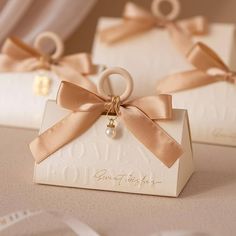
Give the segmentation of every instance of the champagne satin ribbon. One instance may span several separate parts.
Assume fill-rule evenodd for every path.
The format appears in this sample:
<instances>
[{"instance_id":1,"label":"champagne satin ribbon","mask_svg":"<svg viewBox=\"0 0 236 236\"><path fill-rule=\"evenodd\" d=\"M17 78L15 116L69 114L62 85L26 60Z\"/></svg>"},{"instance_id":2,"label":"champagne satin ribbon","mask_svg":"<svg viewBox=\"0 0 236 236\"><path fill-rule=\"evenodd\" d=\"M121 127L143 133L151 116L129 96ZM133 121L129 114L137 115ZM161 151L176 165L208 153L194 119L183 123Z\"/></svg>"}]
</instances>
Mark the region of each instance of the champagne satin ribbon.
<instances>
[{"instance_id":1,"label":"champagne satin ribbon","mask_svg":"<svg viewBox=\"0 0 236 236\"><path fill-rule=\"evenodd\" d=\"M15 37L9 37L4 43L1 50L0 59L0 72L26 72L40 70L40 69L45 70L53 71L58 75L60 79L74 83L91 90L96 91L95 85L89 80L84 77L88 75L97 73L99 69L98 66L93 65L90 54L84 53L80 53L67 56L63 56L58 54L55 57L44 53L39 50L28 45L19 39Z\"/></svg>"},{"instance_id":2,"label":"champagne satin ribbon","mask_svg":"<svg viewBox=\"0 0 236 236\"><path fill-rule=\"evenodd\" d=\"M130 132L160 160L168 167L172 166L176 160L180 157L183 152L181 145L179 144L162 129L155 121L160 120L167 120L172 118L172 112L171 95L164 95L145 97L126 102L119 99L113 99L107 100L99 95L87 90L83 88L67 82L62 82L58 94L57 103L61 106L72 111L70 114L40 135L29 145L36 162L39 163L48 157L53 153L82 134L93 125L100 116L105 113L105 115L110 108L117 108L119 120L128 128ZM111 106L114 101L116 103Z\"/></svg>"},{"instance_id":3,"label":"champagne satin ribbon","mask_svg":"<svg viewBox=\"0 0 236 236\"><path fill-rule=\"evenodd\" d=\"M214 83L220 81L225 81L236 85L236 73L229 68L214 51L204 44L202 43L196 43L192 49L191 49L187 55L188 60L196 69L184 72L178 73L168 76L164 79L158 81L157 85L157 89L158 93L165 93L181 91L191 89L202 86Z\"/></svg>"},{"instance_id":4,"label":"champagne satin ribbon","mask_svg":"<svg viewBox=\"0 0 236 236\"><path fill-rule=\"evenodd\" d=\"M102 41L109 44L114 43L129 37L152 29L153 28L157 27L161 28L165 27L168 31L175 45L179 50L185 54L193 44L191 38L192 35L199 35L206 34L208 30L208 26L207 21L203 16L198 16L187 19L176 21L175 20L178 14L177 6L179 7L177 0L169 0L171 4L171 2L176 2L176 4L172 4L173 11L177 13L169 19L164 16L159 14L155 14L154 8L152 13L142 8L131 2L128 2L125 6L123 13L123 22L100 31L99 35ZM160 0L158 0L158 4L153 4L153 8L158 7Z\"/></svg>"}]
</instances>

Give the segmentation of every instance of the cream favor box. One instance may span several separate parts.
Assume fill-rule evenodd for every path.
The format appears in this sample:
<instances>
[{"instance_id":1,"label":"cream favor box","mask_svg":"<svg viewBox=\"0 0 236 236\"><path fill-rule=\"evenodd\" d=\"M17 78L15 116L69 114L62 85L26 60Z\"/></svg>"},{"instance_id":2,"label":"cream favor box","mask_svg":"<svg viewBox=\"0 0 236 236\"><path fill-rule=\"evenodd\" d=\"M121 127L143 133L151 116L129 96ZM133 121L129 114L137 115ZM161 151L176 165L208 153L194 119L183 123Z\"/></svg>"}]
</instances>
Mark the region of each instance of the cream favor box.
<instances>
[{"instance_id":1,"label":"cream favor box","mask_svg":"<svg viewBox=\"0 0 236 236\"><path fill-rule=\"evenodd\" d=\"M67 56L63 56L64 49L64 45L62 40L59 36L52 32L43 32L37 36L33 46L28 45L19 39L13 37L6 39L1 49L0 60L0 125L12 126L37 129L40 127L43 112L45 103L48 99L56 99L57 91L61 81L64 80L79 84L87 88L95 89L96 73L103 69L103 66L95 66L92 62L90 55L86 53L79 53ZM48 53L44 52L42 43L49 40L54 43L55 49L53 53Z\"/></svg>"},{"instance_id":2,"label":"cream favor box","mask_svg":"<svg viewBox=\"0 0 236 236\"><path fill-rule=\"evenodd\" d=\"M99 36L99 32L112 26L120 24L123 19L103 17L98 20L97 31L93 45L93 58L95 63L100 63L105 64L108 66L120 66L128 70L135 79L135 81L133 97L145 96L156 93L156 88L157 80L165 77L166 75L185 70L191 69L192 67L187 61L183 54L181 54L174 44L167 30L160 28L152 28L140 34L127 37L124 39L111 44L104 43ZM201 41L212 47L228 65L232 65L235 61L233 55L235 42L234 39L235 28L233 24L214 23L209 25L209 31L207 34L193 37L193 41ZM111 83L114 91L122 91L122 86L117 77Z\"/></svg>"},{"instance_id":3,"label":"cream favor box","mask_svg":"<svg viewBox=\"0 0 236 236\"><path fill-rule=\"evenodd\" d=\"M40 163L35 165L34 178L34 183L94 189L146 194L177 197L187 182L193 171L193 163L187 115L186 111L176 109L174 112L174 118L171 122L158 121L159 125L167 131L177 142L181 144L184 150L184 154L178 159L170 169L163 164L148 150L138 141L134 137L123 125L119 127L122 131L122 136L117 140L111 139L105 135L104 126L106 123L106 117L102 116L93 126L82 135L65 146ZM48 101L46 107L42 125L40 132L42 132L49 128L68 114L68 111L56 105L55 101Z\"/></svg>"},{"instance_id":4,"label":"cream favor box","mask_svg":"<svg viewBox=\"0 0 236 236\"><path fill-rule=\"evenodd\" d=\"M218 82L213 84L193 89L172 94L173 96L173 106L176 107L186 109L188 110L190 122L192 138L193 141L214 144L220 144L225 145L236 146L236 107L233 101L236 101L236 86L225 82Z\"/></svg>"},{"instance_id":5,"label":"cream favor box","mask_svg":"<svg viewBox=\"0 0 236 236\"><path fill-rule=\"evenodd\" d=\"M45 110L39 137L34 140L30 146L31 150L36 161L34 172L34 183L82 188L123 192L176 197L178 196L194 171L190 133L188 122L187 110L176 109L172 110L172 115L171 119L161 119L148 124L153 130L157 126L163 130L162 136L158 139L159 144L155 142L154 145L161 156L157 156L151 149L151 145L146 147L137 137L143 132L145 132L146 123L140 124L133 132L132 126L129 122L127 127L127 116L133 117L131 122L138 122L135 117L139 111L134 108L129 107L128 103L121 109L128 109L127 114L118 119L116 126L116 135L114 138L109 131L111 129L106 127L108 116L104 114L95 119L93 124L79 135L76 134L74 139L72 132L80 132L82 123L85 122L83 117L80 123L78 118L88 114L78 114L57 105L55 101L48 101ZM168 151L169 155L175 155L179 153L177 158L170 164L166 163L161 157L164 153ZM54 137L57 137L61 143L63 138L68 136L71 141L59 148L55 147ZM144 137L145 141L150 143L157 137L153 137L148 130ZM182 151L172 149L175 145L172 141L165 141L166 135L177 143ZM110 121L107 127L111 127L110 122L115 121L115 118L108 117ZM145 109L144 105L140 105L144 100L140 99L138 103L140 107ZM170 145L168 149L157 145ZM146 122L146 114L140 122ZM76 125L71 125L73 118ZM159 136L160 130L154 134ZM70 94L76 94L74 98L78 93L71 92ZM54 152L50 151L53 146ZM76 104L73 98L72 103ZM150 101L151 97L145 101ZM88 106L83 105L83 109ZM80 94L84 93L83 89ZM43 158L42 155L48 156Z\"/></svg>"},{"instance_id":6,"label":"cream favor box","mask_svg":"<svg viewBox=\"0 0 236 236\"><path fill-rule=\"evenodd\" d=\"M165 79L159 81L157 88L158 91L162 93L171 93L173 100L173 106L179 108L188 110L193 141L216 144L236 146L236 108L235 104L236 98L236 75L234 71L224 63L222 59L217 54L204 44L198 43L191 50L188 55L189 62L192 63L195 68L192 70L180 72L166 77Z\"/></svg>"}]
</instances>

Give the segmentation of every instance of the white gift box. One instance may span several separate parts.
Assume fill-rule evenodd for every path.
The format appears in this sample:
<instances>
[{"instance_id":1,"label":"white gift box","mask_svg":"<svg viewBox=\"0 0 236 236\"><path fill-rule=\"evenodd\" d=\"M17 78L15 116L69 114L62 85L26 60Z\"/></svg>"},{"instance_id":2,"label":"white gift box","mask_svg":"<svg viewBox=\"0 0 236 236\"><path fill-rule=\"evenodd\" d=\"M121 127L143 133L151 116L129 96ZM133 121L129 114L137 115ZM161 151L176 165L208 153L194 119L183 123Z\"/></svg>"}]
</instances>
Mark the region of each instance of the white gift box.
<instances>
[{"instance_id":1,"label":"white gift box","mask_svg":"<svg viewBox=\"0 0 236 236\"><path fill-rule=\"evenodd\" d=\"M192 138L194 141L208 143L225 145L236 146L236 107L234 103L236 100L236 86L227 82L217 82L209 85L196 88L172 94L173 100L173 106L180 108L187 109L188 111L190 122Z\"/></svg>"},{"instance_id":2,"label":"white gift box","mask_svg":"<svg viewBox=\"0 0 236 236\"><path fill-rule=\"evenodd\" d=\"M57 93L61 80L55 73L48 71L33 71L35 72L13 73L0 73L0 125L35 129L39 129L41 124L45 104L48 99L56 99ZM50 81L49 92L46 96L35 95L34 89L35 77L38 75L43 75L48 77ZM97 75L86 76L88 77L86 78L96 83Z\"/></svg>"},{"instance_id":3,"label":"white gift box","mask_svg":"<svg viewBox=\"0 0 236 236\"><path fill-rule=\"evenodd\" d=\"M95 63L105 63L110 66L121 66L129 71L135 79L134 90L133 97L144 96L156 93L157 80L162 79L168 75L173 73L185 71L193 68L186 59L175 47L167 31L162 29L156 28L126 39L111 45L101 42L97 34L95 38L93 48L93 55ZM236 144L236 111L232 103L236 98L236 87L225 82L219 82L211 85L180 93L176 93L173 97L173 103L174 107L179 108L188 109L192 133L192 140L209 143L232 145ZM235 68L234 62L236 58L234 49L235 39L234 41L235 28L233 24L223 24L215 23L210 25L210 29L209 34L201 36L193 37L194 41L202 41L211 47L231 69ZM99 19L97 31L119 23L121 19L104 17ZM111 83L114 91L121 91L120 81L114 79Z\"/></svg>"},{"instance_id":4,"label":"white gift box","mask_svg":"<svg viewBox=\"0 0 236 236\"><path fill-rule=\"evenodd\" d=\"M15 73L0 73L0 108L1 112L0 119L0 125L12 126L19 127L37 129L40 127L43 112L45 103L48 99L55 99L56 97L57 91L60 84L60 80L57 75L48 71L44 73L51 81L49 92L47 96L41 96L35 94L33 89L35 81L35 77L40 73L36 71L35 72Z\"/></svg>"},{"instance_id":5,"label":"white gift box","mask_svg":"<svg viewBox=\"0 0 236 236\"><path fill-rule=\"evenodd\" d=\"M34 183L94 189L144 194L155 195L170 196L174 197L178 196L193 172L193 161L187 114L186 110L174 110L173 120L165 121L158 121L159 125L182 146L184 152L180 158L173 164L171 168L168 168L141 143L119 122L120 136L116 139L111 139L105 135L105 127L107 122L107 118L104 114L83 134L60 149L38 164L35 164L34 175ZM71 112L60 107L53 101L48 101L46 106L40 133L42 133Z\"/></svg>"},{"instance_id":6,"label":"white gift box","mask_svg":"<svg viewBox=\"0 0 236 236\"><path fill-rule=\"evenodd\" d=\"M156 93L156 86L157 80L165 77L170 74L191 69L192 67L187 61L185 57L180 53L173 43L167 30L158 28L154 28L141 34L126 38L126 39L110 45L100 41L98 34L95 37L93 45L93 59L95 63L105 64L109 67L114 66L118 66L128 70L135 80L133 97L145 96ZM235 28L233 24L218 24L210 24L209 34L201 36L193 37L194 41L202 41L216 51L227 65L233 65L233 59L234 45L235 43L234 38ZM97 32L108 27L119 24L122 20L118 18L113 18L103 17L98 20ZM114 90L122 90L120 80L116 79L111 81Z\"/></svg>"}]
</instances>

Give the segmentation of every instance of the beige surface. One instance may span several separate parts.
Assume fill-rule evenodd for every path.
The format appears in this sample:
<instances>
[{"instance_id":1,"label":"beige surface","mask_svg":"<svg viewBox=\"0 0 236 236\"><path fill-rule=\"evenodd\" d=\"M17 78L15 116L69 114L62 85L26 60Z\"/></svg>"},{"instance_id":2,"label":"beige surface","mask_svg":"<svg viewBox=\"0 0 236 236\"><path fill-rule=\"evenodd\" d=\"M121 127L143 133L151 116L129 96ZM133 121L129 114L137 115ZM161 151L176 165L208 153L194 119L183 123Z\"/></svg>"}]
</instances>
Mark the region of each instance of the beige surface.
<instances>
[{"instance_id":1,"label":"beige surface","mask_svg":"<svg viewBox=\"0 0 236 236\"><path fill-rule=\"evenodd\" d=\"M196 230L202 232L210 233L210 235L219 236L225 235L232 236L236 236L236 227L235 223L236 215L236 149L217 146L213 146L194 144L196 167L196 172L178 199L130 194L108 192L38 185L32 184L33 166L33 161L29 152L27 145L36 135L35 131L5 128L1 127L0 130L0 216L19 209L31 208L32 209L38 208L62 210L71 213L83 221L88 223L104 236L138 236L149 235L154 232L159 230L174 229L181 229ZM16 233L14 235L31 235L29 229L36 227L37 221L22 229L21 224L17 226L11 233ZM56 228L47 235L72 235L64 231L63 227L60 225L59 229ZM45 219L41 224L52 225L51 221ZM57 230L61 230L65 233L60 234ZM36 235L46 235L41 233Z\"/></svg>"}]
</instances>

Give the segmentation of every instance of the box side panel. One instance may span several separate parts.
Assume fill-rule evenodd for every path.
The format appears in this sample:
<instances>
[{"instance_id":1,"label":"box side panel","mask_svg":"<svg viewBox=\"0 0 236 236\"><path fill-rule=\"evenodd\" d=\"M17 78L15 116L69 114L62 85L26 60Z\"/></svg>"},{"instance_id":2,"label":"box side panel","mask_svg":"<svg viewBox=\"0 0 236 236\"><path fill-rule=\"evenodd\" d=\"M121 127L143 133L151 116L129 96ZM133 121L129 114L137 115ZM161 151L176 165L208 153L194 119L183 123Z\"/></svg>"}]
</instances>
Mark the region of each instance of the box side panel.
<instances>
[{"instance_id":1,"label":"box side panel","mask_svg":"<svg viewBox=\"0 0 236 236\"><path fill-rule=\"evenodd\" d=\"M188 181L190 177L194 171L194 167L193 156L191 139L190 134L190 129L187 111L186 112L183 129L183 134L182 145L184 148L184 153L180 159L179 162L178 179L177 190L177 194L178 196Z\"/></svg>"},{"instance_id":2,"label":"box side panel","mask_svg":"<svg viewBox=\"0 0 236 236\"><path fill-rule=\"evenodd\" d=\"M234 26L232 41L231 39L231 54L229 66L232 69L230 70L236 71L236 31Z\"/></svg>"}]
</instances>

